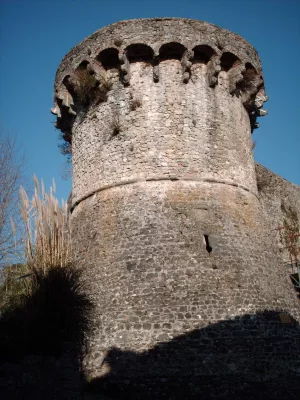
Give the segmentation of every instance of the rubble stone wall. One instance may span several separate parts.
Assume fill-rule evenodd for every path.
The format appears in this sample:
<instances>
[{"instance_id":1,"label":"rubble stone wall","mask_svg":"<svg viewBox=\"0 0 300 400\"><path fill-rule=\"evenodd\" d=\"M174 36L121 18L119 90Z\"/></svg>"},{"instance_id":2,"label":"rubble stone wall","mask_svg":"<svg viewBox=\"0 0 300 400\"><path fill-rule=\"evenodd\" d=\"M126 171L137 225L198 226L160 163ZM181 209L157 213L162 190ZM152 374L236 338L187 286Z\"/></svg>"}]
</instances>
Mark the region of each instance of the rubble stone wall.
<instances>
[{"instance_id":1,"label":"rubble stone wall","mask_svg":"<svg viewBox=\"0 0 300 400\"><path fill-rule=\"evenodd\" d=\"M299 302L282 264L277 246L270 234L270 218L266 212L267 202L258 190L251 141L251 131L257 126L256 117L266 114L261 105L266 100L260 62L254 48L237 35L207 23L182 19L127 20L101 29L71 50L63 60L57 72L53 113L57 115L57 125L72 145L73 165L72 232L76 263L84 269L91 298L97 306L94 317L94 332L90 339L85 368L92 377L104 376L110 372L114 376L114 365L108 362L113 347L120 352L144 352L196 330L201 330L219 322L267 311L287 314L300 322ZM203 375L217 373L204 363L205 341L197 340L193 344L196 357L191 370ZM277 337L277 330L266 318L259 328L271 337ZM251 329L242 324L240 329L247 337L243 352L250 352ZM231 372L228 355L225 351L221 356L224 374ZM123 369L122 379L132 379L137 372L134 368ZM172 361L171 375L180 374L180 359ZM279 356L278 349L265 353L268 360ZM83 80L90 85L88 94L82 90Z\"/></svg>"},{"instance_id":2,"label":"rubble stone wall","mask_svg":"<svg viewBox=\"0 0 300 400\"><path fill-rule=\"evenodd\" d=\"M259 199L264 211L265 216L268 221L270 228L270 234L280 250L283 263L290 264L290 257L288 249L286 249L286 243L277 229L282 227L286 224L295 226L293 230L294 234L300 233L300 187L290 182L261 165L256 164L256 173L259 191ZM300 243L300 237L297 242Z\"/></svg>"}]
</instances>

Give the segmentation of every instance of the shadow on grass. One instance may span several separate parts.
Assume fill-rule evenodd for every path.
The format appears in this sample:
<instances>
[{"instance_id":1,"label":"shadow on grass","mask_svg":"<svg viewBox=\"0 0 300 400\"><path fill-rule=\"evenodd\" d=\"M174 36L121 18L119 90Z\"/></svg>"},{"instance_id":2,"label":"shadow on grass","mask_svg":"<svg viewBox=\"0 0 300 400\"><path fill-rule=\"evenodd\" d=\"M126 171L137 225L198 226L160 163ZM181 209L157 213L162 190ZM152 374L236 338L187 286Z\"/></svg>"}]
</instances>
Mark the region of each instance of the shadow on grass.
<instances>
[{"instance_id":1,"label":"shadow on grass","mask_svg":"<svg viewBox=\"0 0 300 400\"><path fill-rule=\"evenodd\" d=\"M53 268L45 275L37 273L34 277L31 295L23 295L10 307L2 313L0 320L0 388L1 399L9 399L77 399L81 392L81 349L89 329L90 316L92 305L85 294L80 271L70 266L63 268Z\"/></svg>"},{"instance_id":2,"label":"shadow on grass","mask_svg":"<svg viewBox=\"0 0 300 400\"><path fill-rule=\"evenodd\" d=\"M160 399L178 400L187 399L299 399L300 387L300 332L299 325L289 314L267 311L251 315L246 315L214 324L202 329L196 330L172 339L168 342L158 344L152 349L139 354L114 348L109 351L104 362L110 372L102 378L97 378L86 384L86 390L94 394L96 400L101 394L115 400L128 399L141 399L145 400Z\"/></svg>"}]
</instances>

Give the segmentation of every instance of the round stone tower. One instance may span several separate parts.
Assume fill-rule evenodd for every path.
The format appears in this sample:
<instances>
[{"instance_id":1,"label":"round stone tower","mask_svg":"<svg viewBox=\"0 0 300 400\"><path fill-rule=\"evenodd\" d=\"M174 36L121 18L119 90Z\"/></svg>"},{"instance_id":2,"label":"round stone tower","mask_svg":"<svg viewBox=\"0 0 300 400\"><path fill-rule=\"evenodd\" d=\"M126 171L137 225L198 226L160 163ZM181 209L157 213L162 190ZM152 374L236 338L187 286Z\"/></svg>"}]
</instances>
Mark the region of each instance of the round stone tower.
<instances>
[{"instance_id":1,"label":"round stone tower","mask_svg":"<svg viewBox=\"0 0 300 400\"><path fill-rule=\"evenodd\" d=\"M57 126L71 147L73 160L72 221L73 244L75 260L83 268L90 295L96 306L85 368L93 376L103 377L112 374L116 380L130 380L136 375L156 378L163 375L162 365L146 369L146 354L155 353L161 347L183 340L194 332L202 332L225 321L237 321L243 344L251 342L251 329L260 338L276 326L277 332L284 323L269 316L280 311L294 327L293 317L299 320L299 304L272 244L270 229L265 223L258 197L251 138L252 130L257 127L256 118L267 113L261 108L266 98L260 60L254 48L238 35L205 22L184 19L163 18L122 21L99 30L71 50L59 65L55 85L55 105L51 112L57 115ZM217 330L220 344L208 345L214 336L204 335L208 341L193 337L186 348L190 371L203 376L239 370L249 374L248 346L241 346L243 356L237 359L217 347L231 336L229 327ZM168 365L168 376L179 377L181 359L175 357ZM138 369L132 360L133 354L143 359Z\"/></svg>"}]
</instances>

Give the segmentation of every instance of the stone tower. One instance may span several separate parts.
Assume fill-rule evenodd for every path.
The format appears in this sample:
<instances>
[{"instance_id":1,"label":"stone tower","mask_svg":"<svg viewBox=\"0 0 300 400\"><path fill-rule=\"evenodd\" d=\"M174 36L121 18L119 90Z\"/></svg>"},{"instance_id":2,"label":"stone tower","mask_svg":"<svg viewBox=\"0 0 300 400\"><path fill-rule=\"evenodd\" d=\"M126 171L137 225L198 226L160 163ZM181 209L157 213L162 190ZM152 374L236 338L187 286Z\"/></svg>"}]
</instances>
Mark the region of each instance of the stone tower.
<instances>
[{"instance_id":1,"label":"stone tower","mask_svg":"<svg viewBox=\"0 0 300 400\"><path fill-rule=\"evenodd\" d=\"M195 20L165 18L122 21L99 30L71 50L59 65L55 83L55 105L51 112L57 115L57 126L72 147L73 168L72 215L73 242L76 262L83 268L90 295L96 305L93 335L90 339L85 368L93 376L102 377L120 370L116 365L123 362L123 371L115 374L115 379L133 379L136 374L146 375L152 382L164 374L158 365L154 369L133 366L134 362L122 361L122 353L145 357L145 352L173 343L195 331L204 330L223 321L239 321L235 340L241 340L242 358L218 350L221 342L225 343L232 333L226 328L219 329L219 344L209 347L209 341L191 339L192 346L186 346L189 369L200 376L238 371L249 375L249 361L245 361L250 350L246 345L254 332L259 341L281 328L282 321L265 317L264 312L282 312L294 327L293 317L299 321L299 305L295 294L281 266L269 234L270 228L265 221L258 195L251 139L252 130L257 127L256 117L266 114L262 107L266 97L260 60L255 49L240 36L211 24ZM180 360L176 358L169 362L168 376L180 376ZM245 316L249 317L253 325L249 334L249 321ZM274 361L266 349L266 358ZM273 359L281 358L275 351ZM113 361L113 350L118 354ZM211 354L215 362L211 366Z\"/></svg>"}]
</instances>

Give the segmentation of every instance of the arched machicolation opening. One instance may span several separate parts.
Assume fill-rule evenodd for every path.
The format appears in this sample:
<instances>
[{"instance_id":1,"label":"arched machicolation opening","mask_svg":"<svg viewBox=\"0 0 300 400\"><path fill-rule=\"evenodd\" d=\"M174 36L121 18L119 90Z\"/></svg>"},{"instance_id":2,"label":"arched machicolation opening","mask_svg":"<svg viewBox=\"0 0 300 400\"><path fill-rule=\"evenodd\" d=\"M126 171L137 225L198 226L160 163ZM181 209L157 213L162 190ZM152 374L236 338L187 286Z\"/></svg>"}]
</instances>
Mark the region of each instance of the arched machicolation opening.
<instances>
[{"instance_id":1,"label":"arched machicolation opening","mask_svg":"<svg viewBox=\"0 0 300 400\"><path fill-rule=\"evenodd\" d=\"M247 84L248 83L254 80L257 75L257 71L256 70L251 63L246 63L245 66L245 71L243 72L244 80Z\"/></svg>"},{"instance_id":2,"label":"arched machicolation opening","mask_svg":"<svg viewBox=\"0 0 300 400\"><path fill-rule=\"evenodd\" d=\"M62 86L64 86L66 91L68 91L71 95L73 98L75 94L74 85L74 84L71 79L70 75L66 75L63 80L62 82Z\"/></svg>"},{"instance_id":3,"label":"arched machicolation opening","mask_svg":"<svg viewBox=\"0 0 300 400\"><path fill-rule=\"evenodd\" d=\"M195 47L194 46L193 52L194 50L194 57L193 62L196 63L206 64L210 61L212 57L216 55L216 53L210 46L206 45L199 45Z\"/></svg>"},{"instance_id":4,"label":"arched machicolation opening","mask_svg":"<svg viewBox=\"0 0 300 400\"><path fill-rule=\"evenodd\" d=\"M87 60L83 60L78 66L76 69L76 71L86 70L89 69L89 65L90 65L88 61Z\"/></svg>"},{"instance_id":5,"label":"arched machicolation opening","mask_svg":"<svg viewBox=\"0 0 300 400\"><path fill-rule=\"evenodd\" d=\"M252 87L256 80L258 75L256 70L252 64L248 62L248 63L245 64L245 69L242 73L243 77L243 80L237 84L237 85L236 91L238 95L241 91L247 91L247 89Z\"/></svg>"},{"instance_id":6,"label":"arched machicolation opening","mask_svg":"<svg viewBox=\"0 0 300 400\"><path fill-rule=\"evenodd\" d=\"M224 52L221 57L221 69L226 72L230 70L231 68L240 64L240 62L239 58L232 53L228 52Z\"/></svg>"},{"instance_id":7,"label":"arched machicolation opening","mask_svg":"<svg viewBox=\"0 0 300 400\"><path fill-rule=\"evenodd\" d=\"M84 106L88 105L92 99L97 88L99 83L95 77L95 73L88 62L84 60L80 64L75 71L73 79L69 79L69 86L66 86L76 101L74 103L80 104Z\"/></svg>"},{"instance_id":8,"label":"arched machicolation opening","mask_svg":"<svg viewBox=\"0 0 300 400\"><path fill-rule=\"evenodd\" d=\"M139 62L144 62L151 63L153 59L154 52L152 48L144 44L132 44L126 48L126 53L128 60L130 63Z\"/></svg>"},{"instance_id":9,"label":"arched machicolation opening","mask_svg":"<svg viewBox=\"0 0 300 400\"><path fill-rule=\"evenodd\" d=\"M112 69L118 69L120 65L120 62L118 54L119 54L118 50L114 48L108 48L100 52L96 58L97 61L99 61L105 70Z\"/></svg>"},{"instance_id":10,"label":"arched machicolation opening","mask_svg":"<svg viewBox=\"0 0 300 400\"><path fill-rule=\"evenodd\" d=\"M59 98L56 97L56 101L58 106L60 110L60 115L57 119L55 125L57 129L61 130L62 134L62 139L63 139L62 143L65 141L66 144L64 146L69 149L70 148L71 140L72 136L70 132L71 132L72 126L75 120L75 115L69 112L67 107L63 105L63 100ZM67 151L64 151L63 154L67 154Z\"/></svg>"},{"instance_id":11,"label":"arched machicolation opening","mask_svg":"<svg viewBox=\"0 0 300 400\"><path fill-rule=\"evenodd\" d=\"M172 43L167 43L161 46L160 50L159 51L159 57L161 61L172 59L181 60L183 55L186 50L186 49L182 44L174 42L170 42Z\"/></svg>"}]
</instances>

